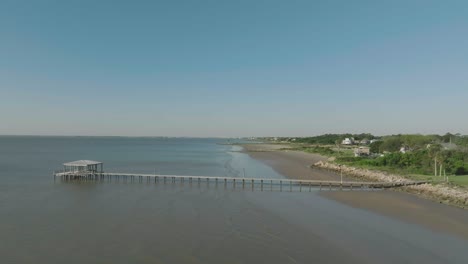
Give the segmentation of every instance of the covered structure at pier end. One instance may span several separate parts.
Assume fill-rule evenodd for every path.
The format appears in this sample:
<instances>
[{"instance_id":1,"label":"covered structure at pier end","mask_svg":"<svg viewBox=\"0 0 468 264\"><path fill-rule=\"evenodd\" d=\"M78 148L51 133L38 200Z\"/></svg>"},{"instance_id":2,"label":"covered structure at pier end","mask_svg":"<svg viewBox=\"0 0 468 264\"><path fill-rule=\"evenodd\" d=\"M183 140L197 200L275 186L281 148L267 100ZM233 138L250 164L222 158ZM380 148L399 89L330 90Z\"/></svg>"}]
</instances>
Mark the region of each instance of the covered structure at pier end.
<instances>
[{"instance_id":1,"label":"covered structure at pier end","mask_svg":"<svg viewBox=\"0 0 468 264\"><path fill-rule=\"evenodd\" d=\"M77 160L79 161L75 161L64 163L63 166L64 172L85 172L98 173L102 173L103 171L103 163L98 161L86 160Z\"/></svg>"}]
</instances>

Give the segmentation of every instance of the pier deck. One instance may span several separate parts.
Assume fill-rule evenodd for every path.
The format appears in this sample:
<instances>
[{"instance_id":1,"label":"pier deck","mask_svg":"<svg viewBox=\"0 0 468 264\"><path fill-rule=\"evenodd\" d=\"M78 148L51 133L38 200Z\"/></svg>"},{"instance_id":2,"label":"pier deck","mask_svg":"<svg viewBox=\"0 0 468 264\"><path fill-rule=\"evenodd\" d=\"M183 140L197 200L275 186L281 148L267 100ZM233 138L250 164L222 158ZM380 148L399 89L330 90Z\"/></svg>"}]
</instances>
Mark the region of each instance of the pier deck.
<instances>
[{"instance_id":1,"label":"pier deck","mask_svg":"<svg viewBox=\"0 0 468 264\"><path fill-rule=\"evenodd\" d=\"M291 179L269 178L256 178L234 177L212 176L169 175L153 174L144 174L128 173L110 172L81 171L77 172L54 172L54 178L58 177L64 180L68 181L72 180L101 181L105 179L128 182L143 181L156 183L163 182L163 183L170 182L174 183L179 182L183 183L186 182L204 182L208 183L212 182L225 184L229 183L233 185L240 184L243 188L247 184L252 186L252 188L256 185L263 189L263 185L276 185L282 187L290 186L309 187L332 188L363 189L361 188L374 189L391 188L424 184L428 182L424 181L412 181L390 182L376 182L340 181L307 180Z\"/></svg>"}]
</instances>

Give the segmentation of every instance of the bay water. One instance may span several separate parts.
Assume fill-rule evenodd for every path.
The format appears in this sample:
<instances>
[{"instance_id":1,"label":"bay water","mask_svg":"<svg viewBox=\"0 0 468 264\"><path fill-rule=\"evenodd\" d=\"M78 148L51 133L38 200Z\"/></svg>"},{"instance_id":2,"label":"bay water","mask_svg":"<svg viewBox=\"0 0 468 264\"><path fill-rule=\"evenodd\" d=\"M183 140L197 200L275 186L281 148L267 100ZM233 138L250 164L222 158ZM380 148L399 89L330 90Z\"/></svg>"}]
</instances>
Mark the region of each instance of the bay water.
<instances>
[{"instance_id":1,"label":"bay water","mask_svg":"<svg viewBox=\"0 0 468 264\"><path fill-rule=\"evenodd\" d=\"M241 152L241 147L222 143L236 141L223 139L97 137L68 137L0 136L0 263L246 263L468 263L468 242L460 238L430 230L360 209L352 208L320 196L317 189L310 192L263 191L202 184L170 184L107 182L64 182L53 179L52 170L61 168L63 162L84 159L103 161L105 171L166 174L240 177L246 172L246 177L267 178L284 178L271 168Z\"/></svg>"}]
</instances>

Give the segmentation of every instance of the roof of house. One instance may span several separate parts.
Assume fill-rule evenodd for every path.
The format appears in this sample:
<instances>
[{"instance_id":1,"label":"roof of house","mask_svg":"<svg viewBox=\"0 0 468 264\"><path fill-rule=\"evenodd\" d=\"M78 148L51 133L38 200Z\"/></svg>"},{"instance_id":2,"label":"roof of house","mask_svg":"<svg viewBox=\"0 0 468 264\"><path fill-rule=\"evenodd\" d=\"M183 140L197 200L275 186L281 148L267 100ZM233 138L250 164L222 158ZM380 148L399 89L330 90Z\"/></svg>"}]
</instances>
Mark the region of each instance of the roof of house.
<instances>
[{"instance_id":1,"label":"roof of house","mask_svg":"<svg viewBox=\"0 0 468 264\"><path fill-rule=\"evenodd\" d=\"M69 162L62 164L65 166L84 166L93 165L102 164L102 162L89 160L78 160L76 161Z\"/></svg>"}]
</instances>

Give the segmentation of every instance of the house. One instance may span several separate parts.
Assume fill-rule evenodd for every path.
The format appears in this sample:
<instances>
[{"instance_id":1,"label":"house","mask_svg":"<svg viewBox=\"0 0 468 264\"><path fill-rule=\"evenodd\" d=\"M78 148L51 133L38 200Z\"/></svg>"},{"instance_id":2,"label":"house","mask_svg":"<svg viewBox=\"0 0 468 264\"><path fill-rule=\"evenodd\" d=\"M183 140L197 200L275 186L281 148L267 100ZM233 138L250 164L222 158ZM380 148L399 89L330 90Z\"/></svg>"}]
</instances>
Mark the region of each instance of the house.
<instances>
[{"instance_id":1,"label":"house","mask_svg":"<svg viewBox=\"0 0 468 264\"><path fill-rule=\"evenodd\" d=\"M354 138L346 138L342 141L342 145L353 145L354 143Z\"/></svg>"},{"instance_id":2,"label":"house","mask_svg":"<svg viewBox=\"0 0 468 264\"><path fill-rule=\"evenodd\" d=\"M367 139L363 139L360 141L360 144L365 145L371 144L369 143L371 142Z\"/></svg>"},{"instance_id":3,"label":"house","mask_svg":"<svg viewBox=\"0 0 468 264\"><path fill-rule=\"evenodd\" d=\"M410 151L410 148L406 146L402 146L400 149L401 154L402 153L406 153Z\"/></svg>"},{"instance_id":4,"label":"house","mask_svg":"<svg viewBox=\"0 0 468 264\"><path fill-rule=\"evenodd\" d=\"M369 156L370 154L370 148L366 147L361 147L354 149L354 153L355 157Z\"/></svg>"}]
</instances>

